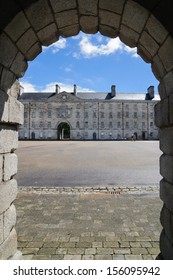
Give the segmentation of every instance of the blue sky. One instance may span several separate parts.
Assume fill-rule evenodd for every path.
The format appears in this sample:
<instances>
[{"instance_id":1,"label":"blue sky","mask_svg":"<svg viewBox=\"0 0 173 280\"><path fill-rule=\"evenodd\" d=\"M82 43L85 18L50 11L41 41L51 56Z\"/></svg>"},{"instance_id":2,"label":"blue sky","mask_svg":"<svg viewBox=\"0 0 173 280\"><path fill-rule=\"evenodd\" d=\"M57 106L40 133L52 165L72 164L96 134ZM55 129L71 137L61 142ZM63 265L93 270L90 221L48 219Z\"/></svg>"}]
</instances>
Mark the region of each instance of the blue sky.
<instances>
[{"instance_id":1,"label":"blue sky","mask_svg":"<svg viewBox=\"0 0 173 280\"><path fill-rule=\"evenodd\" d=\"M145 93L150 85L155 86L155 92L158 92L158 82L155 78L151 70L151 65L144 62L136 53L136 49L132 49L123 44L118 38L112 39L102 36L99 32L95 35L87 35L81 32L78 35L67 39L60 37L57 42L48 47L44 47L42 52L34 61L29 62L29 66L23 78L19 80L23 86L25 92L42 91L54 92L55 84L59 84L62 90L73 91L73 85L76 84L78 88L78 91L110 92L111 85L115 84L117 92L124 93Z\"/></svg>"}]
</instances>

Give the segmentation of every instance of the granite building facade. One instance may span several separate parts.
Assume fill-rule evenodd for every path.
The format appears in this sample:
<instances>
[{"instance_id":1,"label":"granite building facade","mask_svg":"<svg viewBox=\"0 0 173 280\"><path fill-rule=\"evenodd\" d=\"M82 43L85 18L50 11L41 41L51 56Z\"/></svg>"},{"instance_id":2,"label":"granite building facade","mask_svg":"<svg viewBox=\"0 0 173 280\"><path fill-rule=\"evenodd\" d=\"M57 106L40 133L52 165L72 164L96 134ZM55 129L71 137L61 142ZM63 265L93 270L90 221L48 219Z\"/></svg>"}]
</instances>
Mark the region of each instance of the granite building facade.
<instances>
[{"instance_id":1,"label":"granite building facade","mask_svg":"<svg viewBox=\"0 0 173 280\"><path fill-rule=\"evenodd\" d=\"M77 92L77 88L75 84L74 87L73 92L61 92L59 86L56 84L54 93L37 92L33 93L24 93L18 98L24 104L24 124L19 127L19 139L32 140L36 139L41 140L61 140L65 139L78 140L112 140L131 139L132 135L134 139L143 140L154 140L159 139L159 131L154 122L154 107L158 100L155 100L154 93L154 87L150 86L147 91L147 94L116 94L116 89L114 85L111 87L111 91L108 93ZM139 100L139 96L143 100Z\"/></svg>"}]
</instances>

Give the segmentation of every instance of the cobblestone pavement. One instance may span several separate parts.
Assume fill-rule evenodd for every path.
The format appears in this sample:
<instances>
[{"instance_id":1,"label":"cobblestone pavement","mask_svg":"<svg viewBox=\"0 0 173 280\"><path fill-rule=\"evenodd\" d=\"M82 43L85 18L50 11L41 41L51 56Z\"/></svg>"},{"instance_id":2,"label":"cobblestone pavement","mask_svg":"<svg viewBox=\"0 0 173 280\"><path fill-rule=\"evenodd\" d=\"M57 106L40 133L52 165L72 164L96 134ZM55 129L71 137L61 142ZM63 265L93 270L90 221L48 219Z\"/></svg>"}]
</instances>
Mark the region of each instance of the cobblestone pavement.
<instances>
[{"instance_id":1,"label":"cobblestone pavement","mask_svg":"<svg viewBox=\"0 0 173 280\"><path fill-rule=\"evenodd\" d=\"M159 251L159 238L161 227L159 219L162 203L159 197L159 193L158 186L141 186L130 188L126 186L114 187L101 186L89 187L80 187L68 188L56 188L20 187L15 203L17 211L17 218L18 248L22 251L24 259L32 259L36 260L40 259L93 260L114 260L155 259Z\"/></svg>"}]
</instances>

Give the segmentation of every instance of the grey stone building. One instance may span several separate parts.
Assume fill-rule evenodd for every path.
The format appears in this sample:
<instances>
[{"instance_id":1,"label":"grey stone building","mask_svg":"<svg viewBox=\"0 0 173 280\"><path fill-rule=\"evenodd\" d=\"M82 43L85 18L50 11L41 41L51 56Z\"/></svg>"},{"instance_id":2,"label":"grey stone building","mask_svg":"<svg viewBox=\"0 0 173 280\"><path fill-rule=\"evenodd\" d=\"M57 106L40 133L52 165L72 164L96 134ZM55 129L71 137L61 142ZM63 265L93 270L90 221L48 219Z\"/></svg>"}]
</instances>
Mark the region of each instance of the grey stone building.
<instances>
[{"instance_id":1,"label":"grey stone building","mask_svg":"<svg viewBox=\"0 0 173 280\"><path fill-rule=\"evenodd\" d=\"M106 93L77 92L77 88L74 84L74 90L70 93L65 91L61 92L59 86L56 85L54 93L37 92L33 93L24 93L18 98L24 105L24 125L19 127L19 139L60 140L66 139L77 140L110 140L131 139L132 135L135 139L152 140L159 138L158 128L154 125L154 107L158 100L154 100L154 86L149 86L147 94L116 94L116 89L114 85L111 87L111 91ZM139 101L139 97L144 99Z\"/></svg>"}]
</instances>

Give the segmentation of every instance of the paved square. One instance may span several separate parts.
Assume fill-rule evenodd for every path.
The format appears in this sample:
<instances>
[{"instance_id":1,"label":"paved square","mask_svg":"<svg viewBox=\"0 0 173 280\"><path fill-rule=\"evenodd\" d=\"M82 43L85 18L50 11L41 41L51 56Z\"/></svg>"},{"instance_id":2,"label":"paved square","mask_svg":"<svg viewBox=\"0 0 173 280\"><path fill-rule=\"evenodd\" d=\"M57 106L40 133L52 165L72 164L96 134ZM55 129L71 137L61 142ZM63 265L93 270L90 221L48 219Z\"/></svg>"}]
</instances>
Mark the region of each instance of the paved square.
<instances>
[{"instance_id":1,"label":"paved square","mask_svg":"<svg viewBox=\"0 0 173 280\"><path fill-rule=\"evenodd\" d=\"M109 190L91 191L93 190L73 192L66 189L57 192L56 189L52 190L48 187L47 191L29 190L20 190L15 203L17 210L17 219L18 247L22 252L25 259L75 259L79 260L84 259L91 259L95 260L100 259L104 260L109 259L155 259L159 251L159 238L161 227L159 220L160 211L162 204L159 198L157 189L144 190L144 188L127 192L122 190L119 194L111 194Z\"/></svg>"},{"instance_id":2,"label":"paved square","mask_svg":"<svg viewBox=\"0 0 173 280\"><path fill-rule=\"evenodd\" d=\"M158 185L161 178L159 171L159 158L161 154L158 141L99 141L48 141L20 141L17 153L19 161L17 178L19 186L81 186L108 185L112 186L117 185Z\"/></svg>"},{"instance_id":3,"label":"paved square","mask_svg":"<svg viewBox=\"0 0 173 280\"><path fill-rule=\"evenodd\" d=\"M19 173L17 177L19 184L19 192L15 202L17 213L18 248L22 251L24 259L49 259L104 260L155 259L159 251L159 238L161 227L159 219L162 202L159 198L159 181L161 177L158 170L160 151L158 147L158 142L71 142L19 142L19 148L17 152L19 159Z\"/></svg>"}]
</instances>

